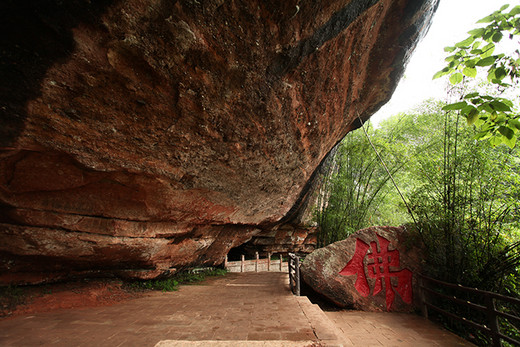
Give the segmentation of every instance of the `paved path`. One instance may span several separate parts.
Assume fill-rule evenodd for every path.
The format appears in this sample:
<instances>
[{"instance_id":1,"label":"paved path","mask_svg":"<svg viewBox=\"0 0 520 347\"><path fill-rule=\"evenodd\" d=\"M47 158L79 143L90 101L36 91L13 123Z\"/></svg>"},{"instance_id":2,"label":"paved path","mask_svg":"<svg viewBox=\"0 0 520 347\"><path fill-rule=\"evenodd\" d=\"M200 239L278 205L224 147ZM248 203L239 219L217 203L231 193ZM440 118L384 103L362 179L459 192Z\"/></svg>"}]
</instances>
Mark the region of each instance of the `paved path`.
<instances>
[{"instance_id":1,"label":"paved path","mask_svg":"<svg viewBox=\"0 0 520 347\"><path fill-rule=\"evenodd\" d=\"M261 272L228 274L224 277L209 280L200 285L182 286L179 291L167 293L152 293L144 297L104 307L62 310L0 320L0 346L155 346L159 347L182 346L307 346L367 346L371 345L398 346L455 346L463 341L417 316L384 314L369 314L357 312L323 312L305 297L295 297L289 292L287 274Z\"/></svg>"},{"instance_id":2,"label":"paved path","mask_svg":"<svg viewBox=\"0 0 520 347\"><path fill-rule=\"evenodd\" d=\"M472 346L474 345L427 320L415 315L398 313L381 313L354 311L339 311L335 312L326 312L327 317L338 327L337 332L342 340L344 346L402 346L417 347L422 346L426 347L435 346Z\"/></svg>"}]
</instances>

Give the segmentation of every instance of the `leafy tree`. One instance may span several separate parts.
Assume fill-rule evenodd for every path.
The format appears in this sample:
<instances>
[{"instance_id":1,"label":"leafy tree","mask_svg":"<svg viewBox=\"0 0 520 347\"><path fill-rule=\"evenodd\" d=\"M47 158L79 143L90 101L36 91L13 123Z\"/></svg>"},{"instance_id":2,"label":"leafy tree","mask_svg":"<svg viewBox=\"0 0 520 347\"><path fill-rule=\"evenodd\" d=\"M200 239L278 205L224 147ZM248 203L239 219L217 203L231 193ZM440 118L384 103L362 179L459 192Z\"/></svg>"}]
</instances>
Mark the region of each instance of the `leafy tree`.
<instances>
[{"instance_id":1,"label":"leafy tree","mask_svg":"<svg viewBox=\"0 0 520 347\"><path fill-rule=\"evenodd\" d=\"M318 236L318 245L323 246L345 238L352 233L362 228L373 224L377 218L375 211L385 195L385 187L389 177L379 164L377 157L369 145L363 132L355 131L346 136L337 146L335 154L323 176L322 190L319 195L316 213L316 218L321 230ZM388 149L384 146L382 141L378 141L377 147L379 151L387 153Z\"/></svg>"},{"instance_id":2,"label":"leafy tree","mask_svg":"<svg viewBox=\"0 0 520 347\"><path fill-rule=\"evenodd\" d=\"M450 47L446 47L445 51L452 54L445 59L448 65L434 75L435 79L449 74L449 81L453 84L461 83L466 78L476 79L480 69L485 74L489 83L497 87L500 92L510 90L517 85L520 77L520 54L518 50L509 55L503 53L494 54L496 46L505 36L511 39L520 34L520 6L513 7L509 12L505 12L509 5L505 5L476 23L488 23L487 26L474 29L468 32L470 36ZM489 139L492 145L505 144L511 148L515 146L520 128L519 114L510 98L476 92L466 93L459 101L445 106L444 110L459 110L470 125L475 125L479 130L475 138L480 140Z\"/></svg>"},{"instance_id":3,"label":"leafy tree","mask_svg":"<svg viewBox=\"0 0 520 347\"><path fill-rule=\"evenodd\" d=\"M520 225L520 157L516 149L511 150L503 146L494 148L487 142L474 141L474 129L464 126L464 120L458 112L441 110L445 104L438 101L429 101L412 113L398 115L384 121L378 129L369 128L371 140L385 161L412 209L417 225L408 224L417 229L427 250L429 275L445 280L491 290L511 290L520 256L518 232ZM317 213L317 220L321 228L319 239L320 246L343 239L353 232L364 227L378 224L395 225L411 222L404 204L393 187L389 183L389 177L382 168L362 131L350 133L339 146L323 185L322 200Z\"/></svg>"},{"instance_id":4,"label":"leafy tree","mask_svg":"<svg viewBox=\"0 0 520 347\"><path fill-rule=\"evenodd\" d=\"M464 120L458 112L444 111L436 104L426 108L434 113L411 114L406 117L421 127L429 127L430 145L421 155L417 156L409 169L412 179L404 183L413 184L408 196L417 224L408 226L417 230L424 244L426 259L423 269L431 277L480 289L493 291L512 296L519 296L520 254L520 239L517 234L520 220L520 191L518 183L520 178L520 158L517 149L511 150L504 146L493 147L487 142L474 141L474 129L463 125ZM480 312L437 299L437 305L449 312L484 323L487 317ZM490 341L464 326L445 320L446 325L463 336L470 334L477 337L478 344L488 345ZM461 293L448 291L443 294L457 296L461 299L483 304L479 296L460 297ZM518 329L502 320L503 328L512 337L519 338ZM501 310L518 315L517 307L501 303Z\"/></svg>"},{"instance_id":5,"label":"leafy tree","mask_svg":"<svg viewBox=\"0 0 520 347\"><path fill-rule=\"evenodd\" d=\"M415 160L414 183L409 199L418 223L418 228L428 253L428 270L432 276L451 282L497 291L506 287L507 277L519 264L518 260L509 267L498 269L497 265L503 262L509 254L515 256L514 250L500 255L510 242L506 237L508 230L517 228L519 219L518 209L520 193L515 182L520 178L520 168L517 155L501 148L493 148L485 142L476 142L472 139L474 132L469 128L462 126L461 116L452 112L442 112L431 120L444 123L436 126L433 134L437 141L433 140L431 147Z\"/></svg>"},{"instance_id":6,"label":"leafy tree","mask_svg":"<svg viewBox=\"0 0 520 347\"><path fill-rule=\"evenodd\" d=\"M321 189L318 199L315 217L321 230L318 236L318 245L323 246L345 238L359 229L373 225L397 225L410 221L410 217L402 200L389 182L390 177L382 166L367 138L362 130L358 130L347 135L338 145L332 158L323 174ZM378 129L366 124L364 126L367 131L376 150L385 160L391 174L400 173L401 177L407 176L409 171L403 168L430 144L427 125L421 128L406 118L395 118L384 122L384 126ZM403 185L406 192L412 185ZM413 145L408 144L412 141Z\"/></svg>"}]
</instances>

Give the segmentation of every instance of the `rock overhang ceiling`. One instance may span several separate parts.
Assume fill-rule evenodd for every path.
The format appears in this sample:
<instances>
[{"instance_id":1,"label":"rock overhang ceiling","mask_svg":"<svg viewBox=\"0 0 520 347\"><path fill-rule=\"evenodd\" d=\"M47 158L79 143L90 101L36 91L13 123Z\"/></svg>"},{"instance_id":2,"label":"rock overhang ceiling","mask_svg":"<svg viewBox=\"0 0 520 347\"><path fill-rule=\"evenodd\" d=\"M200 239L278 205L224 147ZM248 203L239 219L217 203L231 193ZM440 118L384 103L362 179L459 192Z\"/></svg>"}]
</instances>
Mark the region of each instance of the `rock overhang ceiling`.
<instances>
[{"instance_id":1,"label":"rock overhang ceiling","mask_svg":"<svg viewBox=\"0 0 520 347\"><path fill-rule=\"evenodd\" d=\"M1 70L0 183L0 282L37 282L78 273L113 273L136 277L153 277L184 266L220 263L229 249L291 221L306 196L313 173L335 144L389 99L418 40L426 31L437 4L437 0L247 1L67 1L6 1L2 6Z\"/></svg>"}]
</instances>

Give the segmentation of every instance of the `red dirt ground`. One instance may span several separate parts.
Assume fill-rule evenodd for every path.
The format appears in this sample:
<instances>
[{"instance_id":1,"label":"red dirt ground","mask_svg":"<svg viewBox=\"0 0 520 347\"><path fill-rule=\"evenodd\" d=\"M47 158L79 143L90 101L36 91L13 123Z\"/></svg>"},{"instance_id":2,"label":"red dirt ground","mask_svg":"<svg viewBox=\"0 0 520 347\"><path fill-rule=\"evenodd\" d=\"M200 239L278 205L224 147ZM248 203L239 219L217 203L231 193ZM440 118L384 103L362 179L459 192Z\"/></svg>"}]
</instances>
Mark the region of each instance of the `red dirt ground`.
<instances>
[{"instance_id":1,"label":"red dirt ground","mask_svg":"<svg viewBox=\"0 0 520 347\"><path fill-rule=\"evenodd\" d=\"M101 306L105 306L144 295L143 293L126 287L119 281L95 280L89 281L50 284L39 286L34 286L18 287L12 290L8 290L4 293L0 292L0 319L3 319L20 315L51 311L60 309Z\"/></svg>"}]
</instances>

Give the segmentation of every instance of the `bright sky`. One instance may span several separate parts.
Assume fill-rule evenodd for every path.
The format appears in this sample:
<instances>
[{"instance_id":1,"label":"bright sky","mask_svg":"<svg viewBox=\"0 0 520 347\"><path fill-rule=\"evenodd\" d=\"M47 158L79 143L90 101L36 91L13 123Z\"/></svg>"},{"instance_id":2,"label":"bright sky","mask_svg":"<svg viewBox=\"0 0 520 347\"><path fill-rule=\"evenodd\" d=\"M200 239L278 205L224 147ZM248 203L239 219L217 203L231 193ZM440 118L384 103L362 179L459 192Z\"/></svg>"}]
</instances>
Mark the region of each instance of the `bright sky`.
<instances>
[{"instance_id":1,"label":"bright sky","mask_svg":"<svg viewBox=\"0 0 520 347\"><path fill-rule=\"evenodd\" d=\"M412 109L423 101L430 98L443 98L445 94L445 88L446 78L441 78L433 81L432 76L444 67L444 59L447 55L444 51L444 47L452 45L468 37L468 31L484 24L476 24L477 21L497 10L504 4L511 5L506 11L510 10L513 6L520 5L520 0L440 0L440 4L432 22L429 32L418 45L410 60L405 73L390 101L371 117L372 122L376 123L389 116Z\"/></svg>"}]
</instances>

